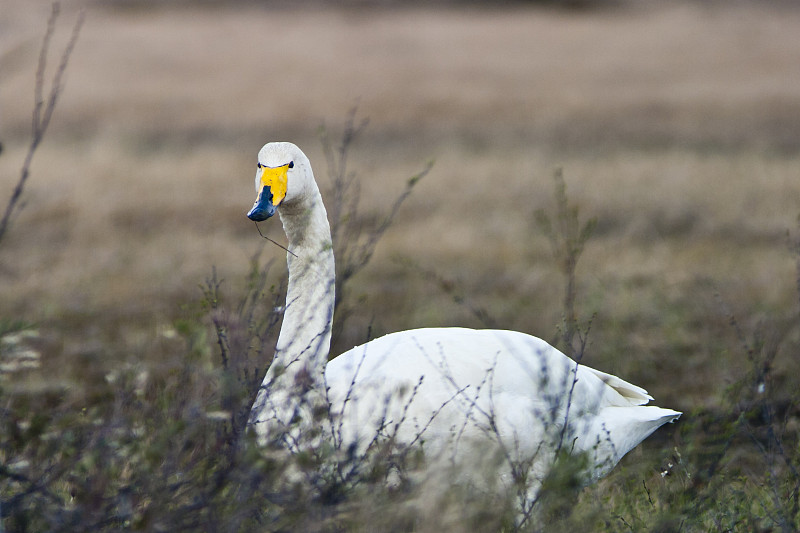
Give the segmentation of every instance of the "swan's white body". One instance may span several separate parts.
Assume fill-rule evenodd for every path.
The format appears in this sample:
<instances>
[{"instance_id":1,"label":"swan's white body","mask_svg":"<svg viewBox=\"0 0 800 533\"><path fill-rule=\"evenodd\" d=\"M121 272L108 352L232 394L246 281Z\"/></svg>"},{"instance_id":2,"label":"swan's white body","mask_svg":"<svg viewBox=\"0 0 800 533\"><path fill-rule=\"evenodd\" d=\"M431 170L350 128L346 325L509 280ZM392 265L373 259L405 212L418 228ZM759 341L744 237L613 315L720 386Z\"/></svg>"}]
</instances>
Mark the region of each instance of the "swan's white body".
<instances>
[{"instance_id":1,"label":"swan's white body","mask_svg":"<svg viewBox=\"0 0 800 533\"><path fill-rule=\"evenodd\" d=\"M322 435L345 447L363 450L378 433L395 438L399 443L421 443L429 464L457 465L468 480L479 482L482 475L498 474L510 482L511 465L527 464L528 498L532 498L558 450L588 453L590 480L604 475L629 451L659 427L680 417L680 412L644 405L652 398L643 389L618 378L578 364L542 340L519 332L452 328L417 329L390 334L347 351L327 363L333 307L334 264L327 216L307 158L291 143L270 143L260 150L256 187L259 197L248 217L263 221L277 209L289 239L289 281L285 314L274 358L252 409L250 423L264 442L278 426L288 427L300 419L314 419L308 409L318 404L330 408L332 416ZM279 175L287 181L285 199L280 184L276 188L274 178Z\"/></svg>"}]
</instances>

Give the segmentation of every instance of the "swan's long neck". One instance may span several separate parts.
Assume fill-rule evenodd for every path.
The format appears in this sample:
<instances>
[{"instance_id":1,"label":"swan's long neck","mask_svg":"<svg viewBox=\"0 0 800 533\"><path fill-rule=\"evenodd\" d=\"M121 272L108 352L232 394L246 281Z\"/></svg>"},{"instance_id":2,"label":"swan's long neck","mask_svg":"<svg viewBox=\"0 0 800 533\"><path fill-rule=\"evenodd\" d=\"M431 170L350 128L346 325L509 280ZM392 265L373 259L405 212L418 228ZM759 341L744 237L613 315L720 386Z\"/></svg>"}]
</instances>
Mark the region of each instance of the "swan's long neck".
<instances>
[{"instance_id":1,"label":"swan's long neck","mask_svg":"<svg viewBox=\"0 0 800 533\"><path fill-rule=\"evenodd\" d=\"M290 205L282 205L279 212L288 240L288 248L291 252L287 256L289 275L286 303L283 321L276 348L275 357L267 373L264 383L274 386L279 383L302 388L311 387L321 390L324 383L324 371L330 346L331 324L333 316L335 271L330 229L326 213L319 190L314 185L303 200Z\"/></svg>"}]
</instances>

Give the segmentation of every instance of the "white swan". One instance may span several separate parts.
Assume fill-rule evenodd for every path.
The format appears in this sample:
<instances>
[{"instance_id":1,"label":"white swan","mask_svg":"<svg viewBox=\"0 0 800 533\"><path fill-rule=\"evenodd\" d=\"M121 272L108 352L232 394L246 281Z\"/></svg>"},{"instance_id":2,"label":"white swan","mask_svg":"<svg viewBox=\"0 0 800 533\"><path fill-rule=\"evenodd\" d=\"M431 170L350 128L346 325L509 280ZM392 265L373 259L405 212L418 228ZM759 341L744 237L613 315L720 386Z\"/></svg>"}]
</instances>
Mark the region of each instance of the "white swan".
<instances>
[{"instance_id":1,"label":"white swan","mask_svg":"<svg viewBox=\"0 0 800 533\"><path fill-rule=\"evenodd\" d=\"M278 211L288 238L289 279L284 319L273 360L253 405L249 422L264 443L277 426L291 427L320 421L310 410L329 406L334 417L321 436L362 451L378 432L394 436L401 443L422 443L429 464L460 465L466 479L480 483L482 476L499 471L502 485L512 484L511 465L525 465L528 501L532 501L558 450L587 453L589 481L606 474L624 455L662 425L678 418L681 412L645 405L651 398L644 389L575 362L540 339L519 332L452 328L417 329L390 334L352 349L327 362L334 302L334 260L326 212L307 157L292 143L269 143L259 151L255 184L258 197L247 217L260 222Z\"/></svg>"}]
</instances>

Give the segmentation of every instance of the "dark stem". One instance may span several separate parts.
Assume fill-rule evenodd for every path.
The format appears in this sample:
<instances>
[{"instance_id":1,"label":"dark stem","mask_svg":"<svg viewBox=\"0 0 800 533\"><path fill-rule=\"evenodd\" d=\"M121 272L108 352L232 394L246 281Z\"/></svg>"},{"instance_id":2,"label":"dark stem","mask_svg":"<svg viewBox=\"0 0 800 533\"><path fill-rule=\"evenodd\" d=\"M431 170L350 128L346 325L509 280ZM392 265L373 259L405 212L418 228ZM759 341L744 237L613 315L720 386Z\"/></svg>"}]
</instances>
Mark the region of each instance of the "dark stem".
<instances>
[{"instance_id":1,"label":"dark stem","mask_svg":"<svg viewBox=\"0 0 800 533\"><path fill-rule=\"evenodd\" d=\"M32 138L21 171L20 176L9 200L3 216L0 220L0 240L1 242L10 225L12 217L22 208L20 201L26 183L29 177L33 157L41 142L48 127L63 87L62 79L67 67L68 62L78 38L86 14L82 10L75 24L69 41L62 54L61 60L55 74L47 100L43 96L45 83L44 76L48 51L51 39L55 30L55 25L60 12L60 4L56 2L53 6L40 52L37 68L35 90L35 100L32 121Z\"/></svg>"}]
</instances>

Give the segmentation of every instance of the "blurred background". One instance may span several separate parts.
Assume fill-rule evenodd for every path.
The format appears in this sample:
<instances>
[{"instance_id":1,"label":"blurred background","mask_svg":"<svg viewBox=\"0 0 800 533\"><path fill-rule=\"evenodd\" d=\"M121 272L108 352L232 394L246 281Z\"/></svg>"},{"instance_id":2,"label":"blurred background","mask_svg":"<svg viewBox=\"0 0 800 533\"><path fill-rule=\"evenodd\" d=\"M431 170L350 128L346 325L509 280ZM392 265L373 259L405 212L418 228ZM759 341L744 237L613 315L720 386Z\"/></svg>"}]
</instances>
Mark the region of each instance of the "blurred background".
<instances>
[{"instance_id":1,"label":"blurred background","mask_svg":"<svg viewBox=\"0 0 800 533\"><path fill-rule=\"evenodd\" d=\"M730 354L736 335L727 323L730 310L747 329L768 314L788 313L797 305L795 262L786 233L797 236L800 193L800 11L790 2L270 2L64 1L52 41L46 79L51 79L80 10L86 15L51 125L33 162L21 212L0 247L0 316L35 323L42 368L79 387L81 370L70 371L75 360L150 361L173 354L174 320L189 314L202 296L199 288L215 267L228 295L242 292L252 256L275 261L274 274L283 273L285 252L261 239L245 214L252 204L257 149L270 140L292 140L307 153L324 190L328 173L320 139L321 126L336 142L352 109L369 122L349 151L349 168L360 180L362 214L379 220L404 188L406 181L433 159L436 163L402 207L369 266L350 283L352 316L335 350L344 350L367 336L419 326L485 326L472 310L483 309L496 325L553 339L563 312L563 277L534 213L553 209L554 171L562 168L568 196L583 218L598 221L577 268L579 316L594 319L584 362L646 387L663 406L684 410L716 403L726 387L748 367L743 357ZM30 137L36 65L51 6L47 1L3 0L0 23L0 200L4 206L18 178ZM776 377L789 395L797 362L789 357L776 359ZM277 219L261 225L273 239L286 242Z\"/></svg>"}]
</instances>

